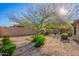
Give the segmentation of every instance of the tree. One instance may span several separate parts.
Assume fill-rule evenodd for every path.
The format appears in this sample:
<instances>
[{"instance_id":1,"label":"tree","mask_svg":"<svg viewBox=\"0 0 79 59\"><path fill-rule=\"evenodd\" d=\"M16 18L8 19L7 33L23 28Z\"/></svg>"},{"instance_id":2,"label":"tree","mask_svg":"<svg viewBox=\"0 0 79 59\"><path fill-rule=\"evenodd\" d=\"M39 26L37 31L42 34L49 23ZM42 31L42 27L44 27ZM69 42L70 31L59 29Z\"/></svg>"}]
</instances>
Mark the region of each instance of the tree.
<instances>
[{"instance_id":1,"label":"tree","mask_svg":"<svg viewBox=\"0 0 79 59\"><path fill-rule=\"evenodd\" d=\"M9 19L15 22L20 24L21 25L26 26L24 27L29 27L33 29L37 32L37 36L41 30L46 28L46 26L47 26L53 22L57 21L55 22L65 23L65 21L61 18L59 14L57 14L57 10L56 12L57 6L60 4L56 5L58 4L36 4L33 6L29 6L31 7L26 8L26 12L21 14L23 15L20 17L15 16L17 15L10 15Z\"/></svg>"},{"instance_id":2,"label":"tree","mask_svg":"<svg viewBox=\"0 0 79 59\"><path fill-rule=\"evenodd\" d=\"M44 29L46 25L50 23L50 21L51 17L55 14L54 13L50 5L51 4L37 4L34 6L30 6L30 7L26 9L26 13L22 13L22 17L18 17L15 15L10 15L9 19L15 22L21 24L19 25L24 25L26 28L27 26L33 29L37 32L38 35L40 31L40 30Z\"/></svg>"}]
</instances>

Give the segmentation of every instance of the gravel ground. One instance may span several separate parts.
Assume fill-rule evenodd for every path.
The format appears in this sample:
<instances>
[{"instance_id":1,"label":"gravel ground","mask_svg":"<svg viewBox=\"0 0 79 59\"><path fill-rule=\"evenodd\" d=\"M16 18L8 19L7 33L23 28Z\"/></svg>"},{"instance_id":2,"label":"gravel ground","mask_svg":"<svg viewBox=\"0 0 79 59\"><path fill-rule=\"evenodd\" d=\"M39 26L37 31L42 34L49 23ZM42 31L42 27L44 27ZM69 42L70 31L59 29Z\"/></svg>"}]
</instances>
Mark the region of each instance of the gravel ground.
<instances>
[{"instance_id":1,"label":"gravel ground","mask_svg":"<svg viewBox=\"0 0 79 59\"><path fill-rule=\"evenodd\" d=\"M36 48L34 47L34 43L32 43L28 40L24 40L27 38L25 37L13 37L11 38L13 43L17 46L16 50L14 54L16 56L79 56L79 45L77 45L74 41L70 40L72 41L69 43L65 43L61 42L59 38L54 38L56 37L48 36L50 37L46 37L46 40L45 45L40 47L41 48Z\"/></svg>"},{"instance_id":2,"label":"gravel ground","mask_svg":"<svg viewBox=\"0 0 79 59\"><path fill-rule=\"evenodd\" d=\"M21 45L23 43L28 43L29 40L28 39L29 36L24 36L18 37L20 36L16 37L12 37L10 38L11 42L17 46ZM3 39L1 37L0 39L0 44L2 44L1 40Z\"/></svg>"},{"instance_id":3,"label":"gravel ground","mask_svg":"<svg viewBox=\"0 0 79 59\"><path fill-rule=\"evenodd\" d=\"M32 43L22 44L22 45L17 47L16 51L16 55L19 56L79 56L79 47L75 42L65 43L61 42L59 38L47 37L46 36L46 41L45 45L39 48L32 47L35 45Z\"/></svg>"}]
</instances>

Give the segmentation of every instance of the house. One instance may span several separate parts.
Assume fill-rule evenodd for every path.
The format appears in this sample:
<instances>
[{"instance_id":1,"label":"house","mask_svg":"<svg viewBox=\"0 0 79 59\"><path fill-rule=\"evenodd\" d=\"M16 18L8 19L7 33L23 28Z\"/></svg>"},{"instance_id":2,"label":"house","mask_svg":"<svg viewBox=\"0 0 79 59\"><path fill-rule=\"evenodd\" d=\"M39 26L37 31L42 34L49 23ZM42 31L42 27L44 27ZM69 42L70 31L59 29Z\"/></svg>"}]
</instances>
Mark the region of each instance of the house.
<instances>
[{"instance_id":1,"label":"house","mask_svg":"<svg viewBox=\"0 0 79 59\"><path fill-rule=\"evenodd\" d=\"M78 41L79 41L79 19L75 20L73 24L74 28L74 39Z\"/></svg>"},{"instance_id":2,"label":"house","mask_svg":"<svg viewBox=\"0 0 79 59\"><path fill-rule=\"evenodd\" d=\"M0 27L0 36L10 35L11 36L22 36L31 35L35 34L35 31L31 29L27 28L23 26L17 25L13 26L7 27Z\"/></svg>"}]
</instances>

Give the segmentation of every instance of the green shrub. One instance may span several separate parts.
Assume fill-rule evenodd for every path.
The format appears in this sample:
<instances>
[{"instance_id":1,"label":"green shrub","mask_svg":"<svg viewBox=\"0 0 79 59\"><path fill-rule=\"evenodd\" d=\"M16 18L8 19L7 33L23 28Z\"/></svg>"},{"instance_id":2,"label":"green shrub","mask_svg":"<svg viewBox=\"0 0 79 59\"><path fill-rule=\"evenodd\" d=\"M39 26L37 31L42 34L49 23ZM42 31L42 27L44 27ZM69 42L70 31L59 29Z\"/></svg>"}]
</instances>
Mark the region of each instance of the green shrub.
<instances>
[{"instance_id":1,"label":"green shrub","mask_svg":"<svg viewBox=\"0 0 79 59\"><path fill-rule=\"evenodd\" d=\"M1 48L0 47L0 52L1 52L3 56L11 56L15 50L16 48L16 46L12 44L10 40L10 36L6 35L8 36L3 36L3 41L2 39L3 44Z\"/></svg>"},{"instance_id":2,"label":"green shrub","mask_svg":"<svg viewBox=\"0 0 79 59\"><path fill-rule=\"evenodd\" d=\"M9 43L10 43L10 36L3 36L2 43L3 41L3 45Z\"/></svg>"},{"instance_id":3,"label":"green shrub","mask_svg":"<svg viewBox=\"0 0 79 59\"><path fill-rule=\"evenodd\" d=\"M11 56L15 50L16 48L16 46L10 43L7 44L2 46L0 50L0 52L1 52L3 56Z\"/></svg>"},{"instance_id":4,"label":"green shrub","mask_svg":"<svg viewBox=\"0 0 79 59\"><path fill-rule=\"evenodd\" d=\"M35 47L39 47L43 45L45 41L45 37L42 35L38 35L35 39L36 43L35 41Z\"/></svg>"},{"instance_id":5,"label":"green shrub","mask_svg":"<svg viewBox=\"0 0 79 59\"><path fill-rule=\"evenodd\" d=\"M62 33L61 35L61 39L66 40L68 39L68 33Z\"/></svg>"},{"instance_id":6,"label":"green shrub","mask_svg":"<svg viewBox=\"0 0 79 59\"><path fill-rule=\"evenodd\" d=\"M72 32L68 32L68 36L70 37L74 34Z\"/></svg>"},{"instance_id":7,"label":"green shrub","mask_svg":"<svg viewBox=\"0 0 79 59\"><path fill-rule=\"evenodd\" d=\"M0 48L0 54L1 52L1 46Z\"/></svg>"},{"instance_id":8,"label":"green shrub","mask_svg":"<svg viewBox=\"0 0 79 59\"><path fill-rule=\"evenodd\" d=\"M39 33L40 35L44 35L45 33L44 29L43 31L42 29Z\"/></svg>"},{"instance_id":9,"label":"green shrub","mask_svg":"<svg viewBox=\"0 0 79 59\"><path fill-rule=\"evenodd\" d=\"M38 36L36 37L34 37L32 41L32 42L36 42L38 38Z\"/></svg>"}]
</instances>

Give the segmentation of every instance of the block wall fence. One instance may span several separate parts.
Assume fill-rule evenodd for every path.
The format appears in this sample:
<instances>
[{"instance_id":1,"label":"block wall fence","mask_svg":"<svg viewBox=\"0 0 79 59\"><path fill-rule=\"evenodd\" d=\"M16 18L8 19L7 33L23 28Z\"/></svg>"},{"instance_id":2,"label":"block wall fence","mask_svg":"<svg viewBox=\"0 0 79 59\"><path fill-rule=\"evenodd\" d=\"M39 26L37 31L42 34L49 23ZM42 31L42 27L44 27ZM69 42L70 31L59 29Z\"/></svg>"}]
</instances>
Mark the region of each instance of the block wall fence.
<instances>
[{"instance_id":1,"label":"block wall fence","mask_svg":"<svg viewBox=\"0 0 79 59\"><path fill-rule=\"evenodd\" d=\"M11 36L19 36L32 35L36 33L36 32L30 29L28 29L24 27L0 27L0 36L10 35Z\"/></svg>"}]
</instances>

